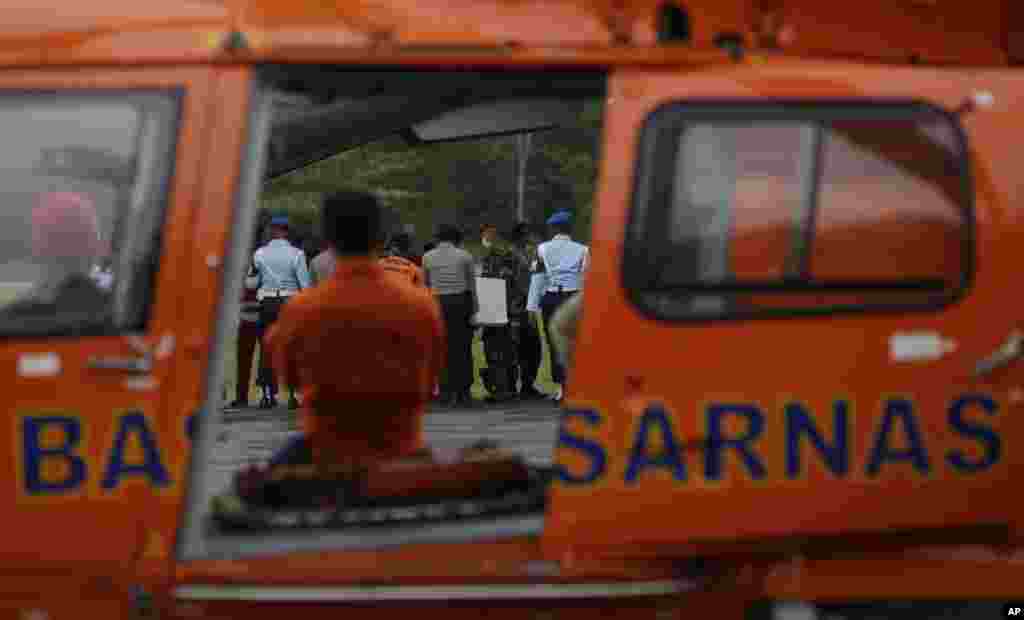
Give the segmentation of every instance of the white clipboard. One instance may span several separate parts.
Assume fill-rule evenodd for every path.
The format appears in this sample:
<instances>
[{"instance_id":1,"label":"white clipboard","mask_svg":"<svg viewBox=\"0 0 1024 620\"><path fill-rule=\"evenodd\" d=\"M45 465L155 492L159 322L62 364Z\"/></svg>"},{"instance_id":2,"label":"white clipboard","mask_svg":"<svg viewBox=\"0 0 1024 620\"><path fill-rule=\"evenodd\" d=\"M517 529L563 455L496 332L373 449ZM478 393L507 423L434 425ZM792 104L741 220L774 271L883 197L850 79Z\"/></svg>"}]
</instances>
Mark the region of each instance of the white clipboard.
<instances>
[{"instance_id":1,"label":"white clipboard","mask_svg":"<svg viewBox=\"0 0 1024 620\"><path fill-rule=\"evenodd\" d=\"M504 279L496 278L476 277L477 294L479 305L479 311L474 318L476 324L485 326L494 325L507 325L509 321L507 313L506 283Z\"/></svg>"}]
</instances>

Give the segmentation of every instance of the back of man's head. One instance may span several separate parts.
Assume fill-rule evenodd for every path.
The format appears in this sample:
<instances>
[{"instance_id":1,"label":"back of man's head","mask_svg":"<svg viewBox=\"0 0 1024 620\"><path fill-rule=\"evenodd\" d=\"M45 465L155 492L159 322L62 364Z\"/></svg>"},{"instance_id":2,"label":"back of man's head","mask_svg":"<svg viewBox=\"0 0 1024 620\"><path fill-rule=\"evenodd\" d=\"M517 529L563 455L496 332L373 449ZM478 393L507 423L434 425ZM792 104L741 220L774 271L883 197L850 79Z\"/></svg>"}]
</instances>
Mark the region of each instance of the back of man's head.
<instances>
[{"instance_id":1,"label":"back of man's head","mask_svg":"<svg viewBox=\"0 0 1024 620\"><path fill-rule=\"evenodd\" d=\"M340 191L326 196L323 201L321 214L323 233L327 243L337 254L350 256L369 255L378 245L381 239L382 227L382 213L376 198L372 194L354 191Z\"/></svg>"},{"instance_id":2,"label":"back of man's head","mask_svg":"<svg viewBox=\"0 0 1024 620\"><path fill-rule=\"evenodd\" d=\"M562 223L558 223L549 225L554 234L559 234L570 235L572 231L572 224L567 222Z\"/></svg>"},{"instance_id":3,"label":"back of man's head","mask_svg":"<svg viewBox=\"0 0 1024 620\"><path fill-rule=\"evenodd\" d=\"M455 225L442 225L439 229L437 236L438 241L447 242L457 245L462 244L463 236L460 230Z\"/></svg>"},{"instance_id":4,"label":"back of man's head","mask_svg":"<svg viewBox=\"0 0 1024 620\"><path fill-rule=\"evenodd\" d=\"M515 225L506 235L506 236L510 242L517 245L521 245L527 243L530 232L530 228L528 224L522 222Z\"/></svg>"},{"instance_id":5,"label":"back of man's head","mask_svg":"<svg viewBox=\"0 0 1024 620\"><path fill-rule=\"evenodd\" d=\"M92 200L87 195L71 192L51 192L40 195L38 203L32 212L32 247L36 256L53 260L96 259L106 253L107 248L100 237L100 226L97 211Z\"/></svg>"},{"instance_id":6,"label":"back of man's head","mask_svg":"<svg viewBox=\"0 0 1024 620\"><path fill-rule=\"evenodd\" d=\"M390 246L392 250L403 256L411 253L411 249L412 243L410 234L405 233L398 233L393 235L391 239Z\"/></svg>"}]
</instances>

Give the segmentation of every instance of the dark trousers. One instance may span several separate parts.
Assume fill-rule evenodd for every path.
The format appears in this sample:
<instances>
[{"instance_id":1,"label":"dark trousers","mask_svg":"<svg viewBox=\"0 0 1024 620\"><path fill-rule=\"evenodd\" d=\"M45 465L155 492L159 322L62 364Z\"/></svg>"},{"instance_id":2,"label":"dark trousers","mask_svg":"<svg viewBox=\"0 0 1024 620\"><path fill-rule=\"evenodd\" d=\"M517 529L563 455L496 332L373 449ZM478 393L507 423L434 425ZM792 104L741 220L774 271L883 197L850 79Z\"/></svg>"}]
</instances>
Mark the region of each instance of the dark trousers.
<instances>
[{"instance_id":1,"label":"dark trousers","mask_svg":"<svg viewBox=\"0 0 1024 620\"><path fill-rule=\"evenodd\" d=\"M311 464L313 461L312 450L309 442L306 436L303 434L294 437L287 441L271 458L268 464L269 467Z\"/></svg>"},{"instance_id":2,"label":"dark trousers","mask_svg":"<svg viewBox=\"0 0 1024 620\"><path fill-rule=\"evenodd\" d=\"M516 326L510 324L499 326L487 326L482 329L482 338L487 366L480 369L480 377L485 387L494 397L503 398L511 397L515 394L518 375L517 347L518 331Z\"/></svg>"},{"instance_id":3,"label":"dark trousers","mask_svg":"<svg viewBox=\"0 0 1024 620\"><path fill-rule=\"evenodd\" d=\"M536 322L531 314L526 313L513 317L513 321L518 324L518 341L517 346L518 352L519 372L521 383L521 390L532 390L537 378L542 356L542 347L539 333Z\"/></svg>"},{"instance_id":4,"label":"dark trousers","mask_svg":"<svg viewBox=\"0 0 1024 620\"><path fill-rule=\"evenodd\" d=\"M288 298L284 297L268 297L260 301L260 338L261 344L267 332L279 316L281 309ZM271 363L270 357L267 353L265 346L260 346L260 361L257 382L261 386L269 389L272 396L277 394L277 381ZM289 386L290 391L294 394L294 386Z\"/></svg>"},{"instance_id":5,"label":"dark trousers","mask_svg":"<svg viewBox=\"0 0 1024 620\"><path fill-rule=\"evenodd\" d=\"M474 331L470 324L473 314L472 294L466 293L442 295L438 296L447 335L447 362L440 388L442 398L468 396L473 382L474 368L472 346Z\"/></svg>"},{"instance_id":6,"label":"dark trousers","mask_svg":"<svg viewBox=\"0 0 1024 620\"><path fill-rule=\"evenodd\" d=\"M261 329L258 322L246 321L242 320L239 325L236 357L237 361L236 380L236 400L247 402L251 377L252 365L256 347L260 339Z\"/></svg>"},{"instance_id":7,"label":"dark trousers","mask_svg":"<svg viewBox=\"0 0 1024 620\"><path fill-rule=\"evenodd\" d=\"M566 370L560 361L552 340L550 328L550 321L556 310L576 292L548 292L544 294L540 301L540 306L544 324L544 330L550 358L552 379L554 383L564 386L566 374Z\"/></svg>"}]
</instances>

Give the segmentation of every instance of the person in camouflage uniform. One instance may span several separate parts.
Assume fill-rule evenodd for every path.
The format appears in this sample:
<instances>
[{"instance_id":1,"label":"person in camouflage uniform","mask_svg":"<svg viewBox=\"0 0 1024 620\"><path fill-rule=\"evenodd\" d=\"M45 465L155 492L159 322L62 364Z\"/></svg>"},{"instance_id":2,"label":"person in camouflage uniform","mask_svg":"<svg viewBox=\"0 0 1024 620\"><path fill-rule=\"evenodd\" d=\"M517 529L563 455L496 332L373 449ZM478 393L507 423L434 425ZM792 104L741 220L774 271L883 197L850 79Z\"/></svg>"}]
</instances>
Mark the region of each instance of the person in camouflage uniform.
<instances>
[{"instance_id":1,"label":"person in camouflage uniform","mask_svg":"<svg viewBox=\"0 0 1024 620\"><path fill-rule=\"evenodd\" d=\"M500 326L485 326L482 330L482 338L487 366L480 369L480 377L485 387L491 395L488 400L495 402L505 401L517 397L518 371L518 335L521 317L525 313L526 292L522 285L523 277L529 277L529 267L516 252L499 244L496 227L490 224L482 226L481 237L485 251L481 259L481 277L504 279L506 283L506 301L509 324Z\"/></svg>"},{"instance_id":2,"label":"person in camouflage uniform","mask_svg":"<svg viewBox=\"0 0 1024 620\"><path fill-rule=\"evenodd\" d=\"M519 260L515 286L518 294L516 307L509 311L514 331L514 337L517 347L518 374L520 382L519 397L524 400L542 400L547 397L535 387L542 358L542 346L540 338L540 332L532 314L527 309L528 295L531 277L531 267L536 259L536 244L530 239L531 233L529 226L525 222L516 225L508 236L511 251L516 254Z\"/></svg>"}]
</instances>

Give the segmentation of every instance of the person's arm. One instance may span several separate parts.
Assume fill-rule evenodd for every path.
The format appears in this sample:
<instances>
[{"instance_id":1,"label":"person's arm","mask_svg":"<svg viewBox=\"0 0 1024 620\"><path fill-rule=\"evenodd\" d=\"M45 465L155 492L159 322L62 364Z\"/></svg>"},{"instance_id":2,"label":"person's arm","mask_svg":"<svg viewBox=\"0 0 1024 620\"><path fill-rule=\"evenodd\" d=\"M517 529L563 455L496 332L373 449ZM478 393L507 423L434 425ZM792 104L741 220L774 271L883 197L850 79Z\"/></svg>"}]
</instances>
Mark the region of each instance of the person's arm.
<instances>
[{"instance_id":1,"label":"person's arm","mask_svg":"<svg viewBox=\"0 0 1024 620\"><path fill-rule=\"evenodd\" d=\"M527 304L527 310L531 312L540 312L540 302L547 287L548 280L544 263L538 247L536 263L533 267L529 286Z\"/></svg>"},{"instance_id":2,"label":"person's arm","mask_svg":"<svg viewBox=\"0 0 1024 620\"><path fill-rule=\"evenodd\" d=\"M311 280L307 264L305 253L300 250L297 253L295 269L297 278L299 283L300 289L308 289L311 285Z\"/></svg>"},{"instance_id":3,"label":"person's arm","mask_svg":"<svg viewBox=\"0 0 1024 620\"><path fill-rule=\"evenodd\" d=\"M540 312L540 301L547 286L547 278L545 273L538 272L531 275L530 283L527 302L527 310L531 312Z\"/></svg>"},{"instance_id":4,"label":"person's arm","mask_svg":"<svg viewBox=\"0 0 1024 620\"><path fill-rule=\"evenodd\" d=\"M427 288L431 288L430 272L429 265L429 260L425 254L422 261L422 271L424 278L424 284Z\"/></svg>"},{"instance_id":5,"label":"person's arm","mask_svg":"<svg viewBox=\"0 0 1024 620\"><path fill-rule=\"evenodd\" d=\"M251 262L249 271L245 280L245 285L248 290L258 290L260 285L260 272L258 263L259 257L259 253L255 253Z\"/></svg>"}]
</instances>

